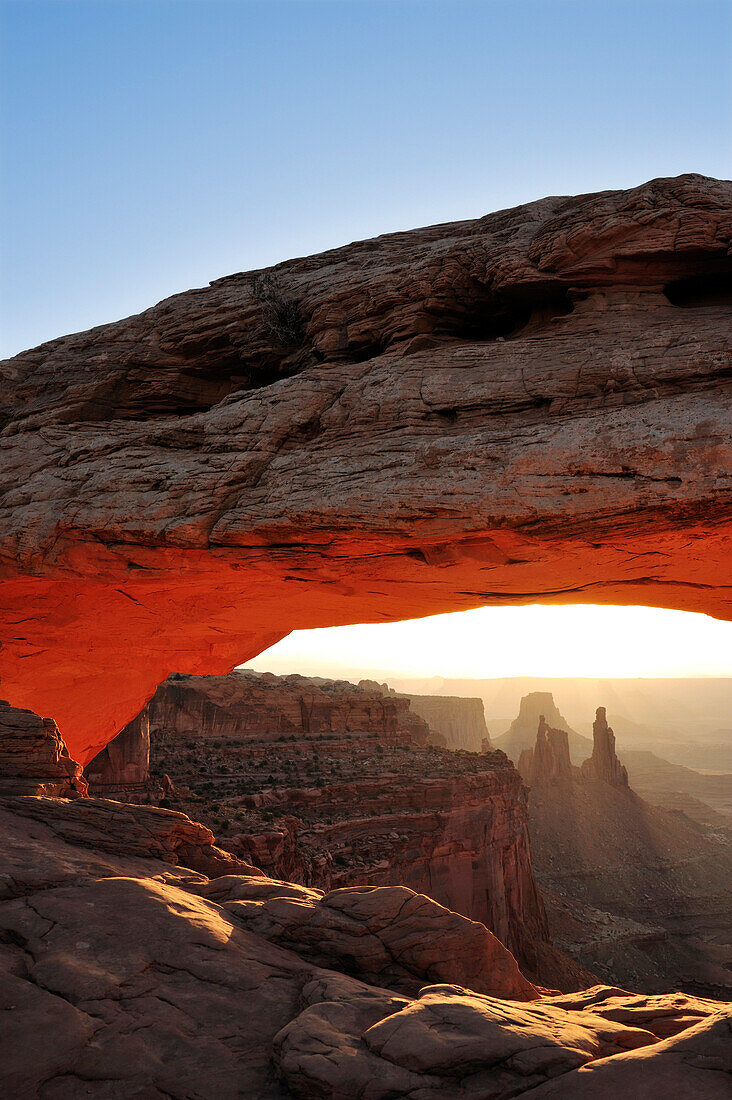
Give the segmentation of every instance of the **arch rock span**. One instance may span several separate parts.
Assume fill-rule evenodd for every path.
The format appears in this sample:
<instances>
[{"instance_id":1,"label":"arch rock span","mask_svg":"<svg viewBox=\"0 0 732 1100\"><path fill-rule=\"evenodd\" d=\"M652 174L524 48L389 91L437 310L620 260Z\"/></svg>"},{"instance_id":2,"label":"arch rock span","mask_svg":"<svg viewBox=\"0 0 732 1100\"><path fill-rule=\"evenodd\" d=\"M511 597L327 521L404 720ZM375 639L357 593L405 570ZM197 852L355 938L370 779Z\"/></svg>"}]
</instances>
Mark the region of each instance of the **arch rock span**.
<instances>
[{"instance_id":1,"label":"arch rock span","mask_svg":"<svg viewBox=\"0 0 732 1100\"><path fill-rule=\"evenodd\" d=\"M53 341L0 364L1 692L15 705L54 716L73 756L85 763L129 720L170 672L223 673L296 628L396 619L498 603L537 601L654 604L732 618L732 325L732 184L689 174L623 191L546 199L479 219L379 237L259 272L237 274L169 299L131 318Z\"/></svg>"}]
</instances>

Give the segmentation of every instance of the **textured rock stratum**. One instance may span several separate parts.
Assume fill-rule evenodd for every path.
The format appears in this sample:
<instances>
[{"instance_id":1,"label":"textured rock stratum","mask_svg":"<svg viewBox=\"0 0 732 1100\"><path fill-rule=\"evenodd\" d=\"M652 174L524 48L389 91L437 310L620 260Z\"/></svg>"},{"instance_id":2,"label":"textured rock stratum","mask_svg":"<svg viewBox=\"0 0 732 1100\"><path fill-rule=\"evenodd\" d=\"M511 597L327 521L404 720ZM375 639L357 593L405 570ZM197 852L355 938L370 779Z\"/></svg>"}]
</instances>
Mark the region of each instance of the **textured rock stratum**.
<instances>
[{"instance_id":1,"label":"textured rock stratum","mask_svg":"<svg viewBox=\"0 0 732 1100\"><path fill-rule=\"evenodd\" d=\"M81 766L71 758L54 721L49 718L42 718L30 711L14 708L4 701L0 701L0 794L25 795L47 795L73 799L86 796L88 787Z\"/></svg>"},{"instance_id":2,"label":"textured rock stratum","mask_svg":"<svg viewBox=\"0 0 732 1100\"><path fill-rule=\"evenodd\" d=\"M726 182L690 175L575 198L553 197L479 219L381 237L176 295L139 315L43 345L0 364L0 532L3 693L13 704L54 716L74 758L86 763L133 717L170 671L224 673L295 628L390 620L487 604L525 601L649 603L732 617L729 584L732 517L730 262L732 187Z\"/></svg>"},{"instance_id":3,"label":"textured rock stratum","mask_svg":"<svg viewBox=\"0 0 732 1100\"><path fill-rule=\"evenodd\" d=\"M283 735L309 739L322 735L376 734L382 743L426 744L429 736L428 724L411 710L409 698L339 681L293 675L285 676L237 670L226 676L196 676L174 675L159 686L140 717L154 733L178 736L240 738L280 741Z\"/></svg>"}]
</instances>

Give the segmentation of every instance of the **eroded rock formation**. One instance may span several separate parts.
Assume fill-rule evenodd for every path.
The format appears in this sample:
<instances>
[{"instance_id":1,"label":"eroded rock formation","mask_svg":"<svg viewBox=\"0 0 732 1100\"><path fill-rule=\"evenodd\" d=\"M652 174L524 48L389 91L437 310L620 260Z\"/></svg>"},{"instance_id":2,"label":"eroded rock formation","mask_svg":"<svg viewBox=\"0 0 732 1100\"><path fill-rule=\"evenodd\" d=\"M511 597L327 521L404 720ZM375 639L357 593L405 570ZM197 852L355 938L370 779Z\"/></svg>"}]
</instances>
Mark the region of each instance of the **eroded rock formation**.
<instances>
[{"instance_id":1,"label":"eroded rock formation","mask_svg":"<svg viewBox=\"0 0 732 1100\"><path fill-rule=\"evenodd\" d=\"M549 729L566 732L570 759L579 762L585 758L592 748L591 742L571 728L557 707L551 692L536 691L529 693L521 698L518 715L513 721L506 733L495 739L494 744L518 764L521 753L528 749L533 753L535 746L539 724L543 721ZM527 764L529 757L525 757L525 767Z\"/></svg>"},{"instance_id":2,"label":"eroded rock formation","mask_svg":"<svg viewBox=\"0 0 732 1100\"><path fill-rule=\"evenodd\" d=\"M577 198L553 197L480 219L383 237L280 265L270 273L239 274L167 300L135 317L49 343L0 364L0 530L3 694L15 705L54 716L74 758L85 764L131 719L170 671L222 673L296 628L386 620L510 601L652 603L731 617L730 390L730 184L692 175Z\"/></svg>"},{"instance_id":3,"label":"eroded rock formation","mask_svg":"<svg viewBox=\"0 0 732 1100\"><path fill-rule=\"evenodd\" d=\"M53 719L40 717L30 711L13 708L6 701L0 701L0 794L27 795L46 795L73 799L85 796L88 788L81 766L71 758Z\"/></svg>"},{"instance_id":4,"label":"eroded rock formation","mask_svg":"<svg viewBox=\"0 0 732 1100\"><path fill-rule=\"evenodd\" d=\"M598 707L593 727L593 752L591 757L582 764L581 770L583 777L602 781L620 787L628 787L628 776L626 768L619 762L615 749L615 739L614 732L607 722L605 707Z\"/></svg>"},{"instance_id":5,"label":"eroded rock formation","mask_svg":"<svg viewBox=\"0 0 732 1100\"><path fill-rule=\"evenodd\" d=\"M383 744L391 743L425 745L430 737L426 722L411 711L409 698L350 683L297 675L280 676L237 670L226 676L188 676L176 674L160 685L142 714L156 736L241 738L277 742L284 736L307 740L327 735L372 734Z\"/></svg>"},{"instance_id":6,"label":"eroded rock formation","mask_svg":"<svg viewBox=\"0 0 732 1100\"><path fill-rule=\"evenodd\" d=\"M622 990L598 987L570 997L544 996L521 976L512 958L486 930L405 889L353 889L323 895L246 871L212 877L145 851L134 828L126 852L127 810L150 815L150 808L122 807L115 821L115 848L99 845L97 800L0 799L0 1050L0 1092L20 1099L73 1100L90 1091L124 1100L145 1096L256 1097L261 1100L307 1097L392 1097L406 1090L429 1097L514 1096L562 1083L561 1096L601 1096L604 1083L620 1082L627 1095L654 1095L673 1072L674 1095L726 1099L729 1065L729 1006L692 997L635 997ZM467 972L478 989L461 987ZM628 1065L626 1051L640 1056Z\"/></svg>"},{"instance_id":7,"label":"eroded rock formation","mask_svg":"<svg viewBox=\"0 0 732 1100\"><path fill-rule=\"evenodd\" d=\"M657 1092L672 1073L676 1095L727 1096L730 1006L689 997L634 997L622 990L597 987L571 997L556 997L528 982L505 947L485 928L406 888L359 887L322 893L270 878L215 847L211 833L179 813L96 798L65 799L17 795L0 799L0 1093L23 1100L72 1100L89 1091L125 1100L143 1095L241 1097L281 1100L291 1097L389 1098L402 1093L447 1098L530 1095L563 1079L563 1096L603 1095L604 1083L620 1081L628 1095ZM26 755L45 763L48 749L40 739ZM625 1051L642 1056L628 1065Z\"/></svg>"}]
</instances>

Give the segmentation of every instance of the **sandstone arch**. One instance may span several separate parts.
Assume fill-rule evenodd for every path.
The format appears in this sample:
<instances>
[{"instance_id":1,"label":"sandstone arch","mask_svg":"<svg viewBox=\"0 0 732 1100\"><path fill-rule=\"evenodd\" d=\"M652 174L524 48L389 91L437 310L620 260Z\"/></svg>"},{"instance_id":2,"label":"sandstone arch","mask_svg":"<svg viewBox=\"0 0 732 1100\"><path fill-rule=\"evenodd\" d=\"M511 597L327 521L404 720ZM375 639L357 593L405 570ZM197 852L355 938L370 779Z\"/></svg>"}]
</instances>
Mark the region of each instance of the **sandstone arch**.
<instances>
[{"instance_id":1,"label":"sandstone arch","mask_svg":"<svg viewBox=\"0 0 732 1100\"><path fill-rule=\"evenodd\" d=\"M732 618L732 342L730 276L732 185L694 175L653 181L632 190L544 200L480 219L387 236L281 265L269 272L235 275L162 302L136 317L54 341L0 364L0 560L2 564L0 690L12 703L55 717L73 755L85 762L125 724L170 671L224 672L298 627L390 620L499 602L571 601L656 604Z\"/></svg>"}]
</instances>

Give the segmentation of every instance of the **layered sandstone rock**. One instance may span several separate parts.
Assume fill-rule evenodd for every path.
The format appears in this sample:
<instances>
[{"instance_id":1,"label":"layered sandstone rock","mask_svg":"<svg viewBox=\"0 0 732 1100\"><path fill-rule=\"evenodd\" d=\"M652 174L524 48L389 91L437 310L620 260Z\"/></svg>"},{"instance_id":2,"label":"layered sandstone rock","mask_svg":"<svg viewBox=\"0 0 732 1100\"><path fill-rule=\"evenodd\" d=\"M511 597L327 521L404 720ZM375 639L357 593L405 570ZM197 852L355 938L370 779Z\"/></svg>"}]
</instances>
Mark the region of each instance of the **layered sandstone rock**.
<instances>
[{"instance_id":1,"label":"layered sandstone rock","mask_svg":"<svg viewBox=\"0 0 732 1100\"><path fill-rule=\"evenodd\" d=\"M730 421L730 184L691 175L578 198L554 197L466 222L391 235L287 263L268 273L239 274L164 301L138 316L46 344L0 365L0 530L3 693L16 705L54 716L74 758L85 764L135 715L170 671L224 673L295 628L396 619L510 601L653 603L730 617Z\"/></svg>"},{"instance_id":2,"label":"layered sandstone rock","mask_svg":"<svg viewBox=\"0 0 732 1100\"><path fill-rule=\"evenodd\" d=\"M165 729L153 724L152 761L156 774L169 773L175 784L174 806L209 823L226 848L279 878L291 878L323 889L354 884L405 885L487 926L521 958L535 960L534 941L548 939L543 908L533 881L526 817L526 793L519 776L503 753L465 754L418 744L381 729L324 734L233 733L235 729L213 721L191 733L186 716L178 718L170 711ZM190 713L202 713L189 699Z\"/></svg>"},{"instance_id":3,"label":"layered sandstone rock","mask_svg":"<svg viewBox=\"0 0 732 1100\"><path fill-rule=\"evenodd\" d=\"M593 727L593 752L591 757L582 763L581 770L583 778L599 780L620 787L628 787L628 776L626 768L619 762L615 749L615 739L614 732L607 722L605 707L598 707Z\"/></svg>"},{"instance_id":4,"label":"layered sandstone rock","mask_svg":"<svg viewBox=\"0 0 732 1100\"><path fill-rule=\"evenodd\" d=\"M424 987L418 999L400 1006L386 995L366 997L347 1005L324 998L318 989L312 991L313 1002L275 1037L275 1057L285 1081L295 1097L353 1097L367 1095L374 1100L413 1095L432 1100L479 1100L515 1097L614 1097L621 1094L656 1097L668 1094L688 1100L701 1096L721 1100L727 1095L731 1064L729 1043L732 1020L724 1005L675 1039L659 1042L651 1031L588 1012L562 1010L544 1003L520 1006L477 995L457 986L441 985Z\"/></svg>"},{"instance_id":5,"label":"layered sandstone rock","mask_svg":"<svg viewBox=\"0 0 732 1100\"><path fill-rule=\"evenodd\" d=\"M40 717L30 711L14 708L4 701L0 701L0 795L48 795L72 799L83 797L87 794L87 785L81 766L71 758L53 719Z\"/></svg>"},{"instance_id":6,"label":"layered sandstone rock","mask_svg":"<svg viewBox=\"0 0 732 1100\"><path fill-rule=\"evenodd\" d=\"M344 969L355 976L414 996L427 979L437 981L468 982L477 991L521 1001L538 999L538 990L523 977L513 956L483 924L468 919L403 886L389 887L352 887L324 893L286 883L270 882L265 889L260 881L233 877L213 881L205 892L236 916L244 927L323 966Z\"/></svg>"},{"instance_id":7,"label":"layered sandstone rock","mask_svg":"<svg viewBox=\"0 0 732 1100\"><path fill-rule=\"evenodd\" d=\"M173 805L209 823L229 851L274 875L325 889L353 884L404 884L487 926L539 975L560 988L575 988L585 975L568 973L566 982L557 977L553 960L538 961L536 942L546 943L547 958L551 955L542 904L533 881L526 823L526 797L518 775L502 753L456 754L425 745L432 737L424 720L411 713L409 698L367 681L360 684L237 671L226 677L172 677L161 686L141 716L152 736L152 766L158 780L168 774L174 782Z\"/></svg>"},{"instance_id":8,"label":"layered sandstone rock","mask_svg":"<svg viewBox=\"0 0 732 1100\"><path fill-rule=\"evenodd\" d=\"M82 804L35 797L6 797L3 804L15 815L41 822L49 827L55 836L70 843L104 852L162 860L170 864L188 867L208 875L219 875L237 872L258 875L258 869L215 846L213 832L181 813L155 807L130 804L99 798L85 798Z\"/></svg>"},{"instance_id":9,"label":"layered sandstone rock","mask_svg":"<svg viewBox=\"0 0 732 1100\"><path fill-rule=\"evenodd\" d=\"M176 674L160 685L142 715L155 736L246 738L261 741L279 741L283 735L307 739L327 735L374 734L382 743L427 744L429 733L426 722L410 710L410 699L346 682L292 675L280 676L237 670L228 675L199 677Z\"/></svg>"}]
</instances>

